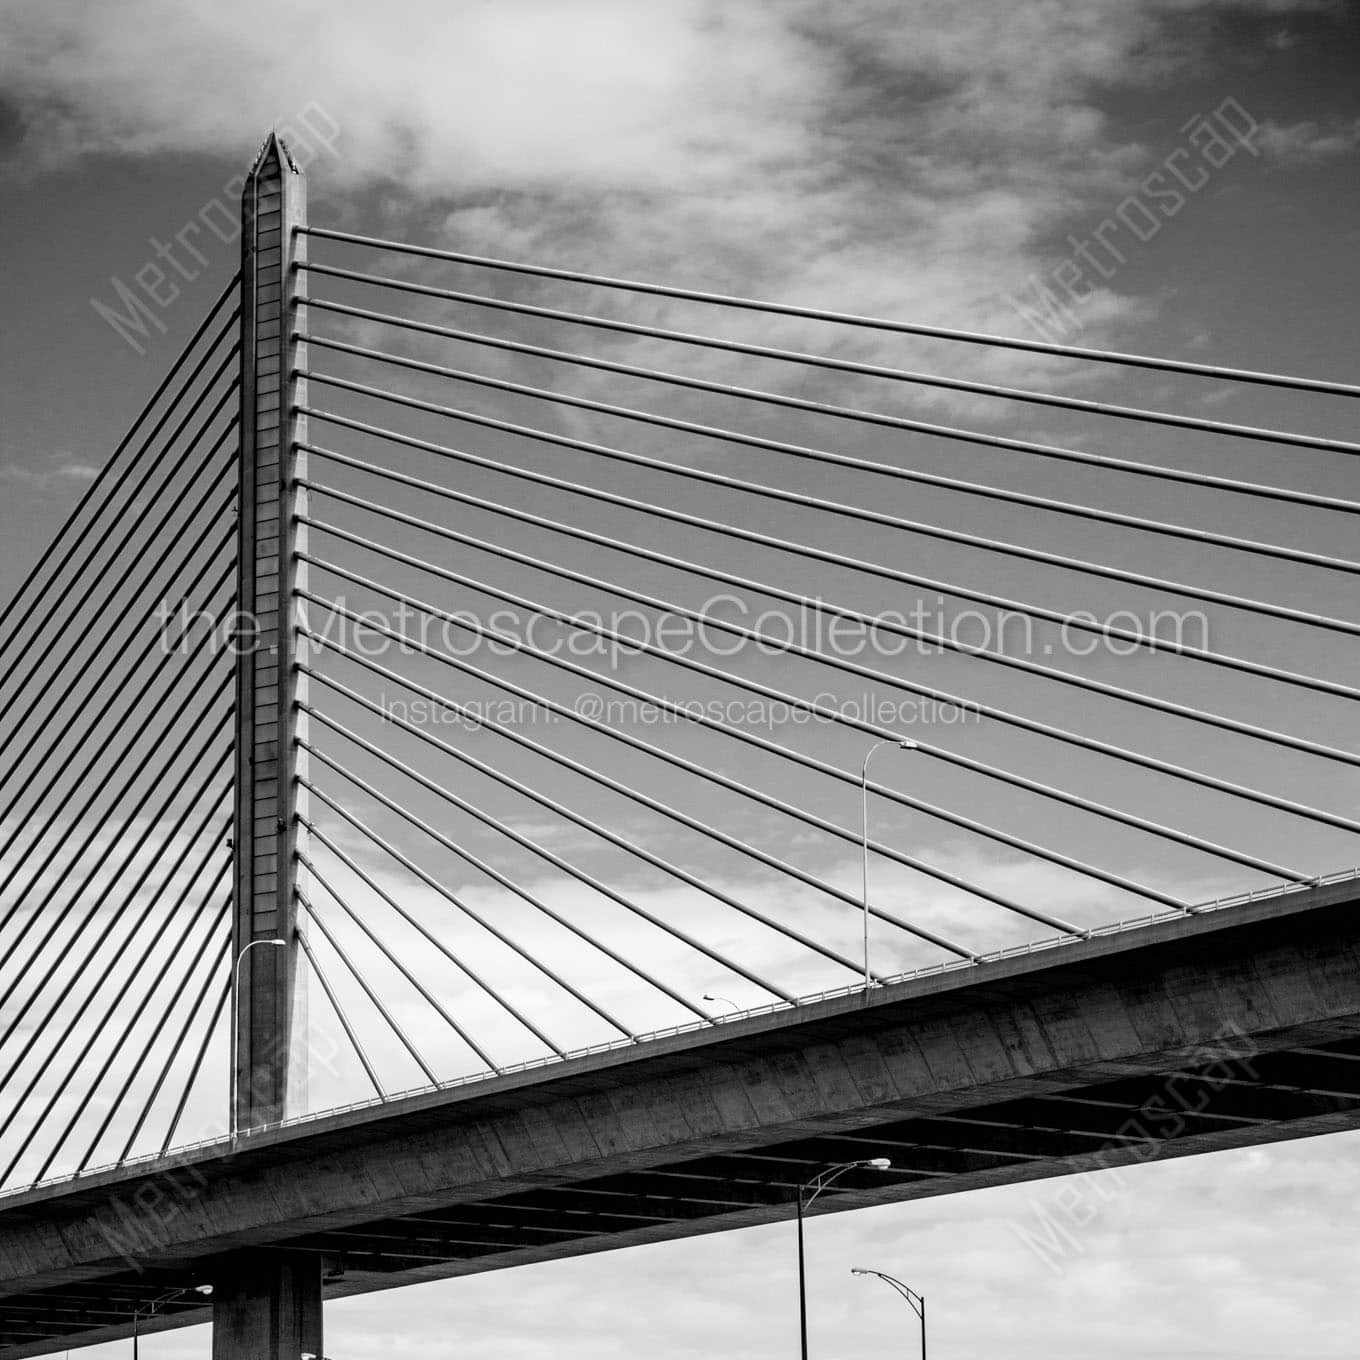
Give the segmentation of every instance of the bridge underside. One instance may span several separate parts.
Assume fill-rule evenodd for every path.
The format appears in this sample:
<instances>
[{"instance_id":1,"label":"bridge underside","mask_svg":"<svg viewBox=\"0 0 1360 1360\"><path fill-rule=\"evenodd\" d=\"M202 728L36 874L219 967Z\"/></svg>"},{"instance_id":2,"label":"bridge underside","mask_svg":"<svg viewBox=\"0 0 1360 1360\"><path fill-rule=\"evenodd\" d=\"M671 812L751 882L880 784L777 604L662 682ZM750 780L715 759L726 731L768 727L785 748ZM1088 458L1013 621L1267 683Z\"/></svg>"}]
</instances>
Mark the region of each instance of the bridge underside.
<instances>
[{"instance_id":1,"label":"bridge underside","mask_svg":"<svg viewBox=\"0 0 1360 1360\"><path fill-rule=\"evenodd\" d=\"M28 1355L129 1335L133 1312L180 1289L141 1330L209 1321L212 1301L192 1291L229 1273L234 1252L282 1251L322 1259L328 1297L789 1218L797 1186L828 1163L887 1155L892 1171L855 1173L816 1203L819 1213L1360 1127L1360 915L1352 884L1314 890L882 990L869 1005L851 997L538 1072L260 1135L232 1156L215 1149L171 1166L13 1198L0 1206L0 1357Z\"/></svg>"}]
</instances>

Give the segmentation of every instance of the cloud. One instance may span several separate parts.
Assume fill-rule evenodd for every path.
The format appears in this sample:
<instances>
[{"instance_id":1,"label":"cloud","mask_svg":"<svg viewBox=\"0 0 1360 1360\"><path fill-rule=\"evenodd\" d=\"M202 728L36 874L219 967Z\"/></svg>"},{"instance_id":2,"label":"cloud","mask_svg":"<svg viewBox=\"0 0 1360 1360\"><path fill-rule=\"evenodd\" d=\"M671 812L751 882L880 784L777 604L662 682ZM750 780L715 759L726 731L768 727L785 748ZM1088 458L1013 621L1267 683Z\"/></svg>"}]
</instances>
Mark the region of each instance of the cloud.
<instances>
[{"instance_id":1,"label":"cloud","mask_svg":"<svg viewBox=\"0 0 1360 1360\"><path fill-rule=\"evenodd\" d=\"M335 145L311 167L317 219L342 217L363 230L484 254L1005 334L1025 329L1015 303L1052 264L1047 247L1060 223L1119 204L1160 153L1119 133L1102 108L1111 89L1158 82L1195 61L1210 25L1192 22L1236 9L1281 16L1320 8L1311 0L1226 6L1214 0L1072 0L1032 7L996 0L959 7L939 0L757 0L731 7L700 0L578 0L568 5L545 0L399 0L383 7L246 1L225 11L210 0L132 0L115 8L55 0L40 7L0 0L0 76L27 124L20 160L57 166L83 156L206 153L244 164L265 127ZM752 341L936 371L962 356L957 347L744 312L733 320L704 307L536 283L516 295L699 332L734 325ZM725 355L651 347L591 332L606 354L731 382L749 379L752 365ZM1156 304L1121 291L1118 282L1097 286L1077 309L1084 343L1099 345L1155 314ZM905 413L946 412L987 424L1012 418L1011 404L922 388L877 386L866 395ZM969 357L970 377L1041 387L1090 380L1041 357L990 350ZM854 404L856 384L785 366L778 380L816 398ZM711 398L650 387L676 416L711 409ZM552 418L583 438L602 434L596 419L560 408ZM571 389L589 397L618 379L572 371ZM456 285L498 290L505 280L456 270ZM1334 135L1279 133L1318 155ZM540 385L555 386L559 370L538 363ZM421 278L439 282L439 267L422 261Z\"/></svg>"},{"instance_id":2,"label":"cloud","mask_svg":"<svg viewBox=\"0 0 1360 1360\"><path fill-rule=\"evenodd\" d=\"M323 188L382 188L384 229L493 253L694 282L835 308L1013 330L1009 297L1034 273L1043 234L1077 209L1119 199L1145 150L1113 135L1098 100L1110 86L1158 78L1177 64L1164 5L1153 0L1018 6L1003 0L963 7L932 1L850 0L833 8L813 0L721 6L694 0L481 3L408 0L377 8L297 1L282 9L254 0L234 6L139 0L113 8L56 0L44 5L0 4L0 73L27 120L26 156L53 165L84 155L201 152L244 160L258 131L316 106L339 127L337 155L316 168ZM1119 326L1133 302L1106 291L1089 322L1096 332ZM806 326L773 320L746 329L758 339L807 337ZM1012 371L1018 361L989 356L978 366Z\"/></svg>"},{"instance_id":3,"label":"cloud","mask_svg":"<svg viewBox=\"0 0 1360 1360\"><path fill-rule=\"evenodd\" d=\"M59 493L70 487L81 487L93 481L99 472L99 468L83 462L73 461L46 468L36 468L13 462L0 463L0 480L19 484L41 493Z\"/></svg>"},{"instance_id":4,"label":"cloud","mask_svg":"<svg viewBox=\"0 0 1360 1360\"><path fill-rule=\"evenodd\" d=\"M1272 120L1265 120L1253 137L1254 144L1272 161L1289 166L1313 164L1336 157L1351 154L1360 146L1360 119L1348 120L1335 120L1324 123L1308 121L1285 125Z\"/></svg>"}]
</instances>

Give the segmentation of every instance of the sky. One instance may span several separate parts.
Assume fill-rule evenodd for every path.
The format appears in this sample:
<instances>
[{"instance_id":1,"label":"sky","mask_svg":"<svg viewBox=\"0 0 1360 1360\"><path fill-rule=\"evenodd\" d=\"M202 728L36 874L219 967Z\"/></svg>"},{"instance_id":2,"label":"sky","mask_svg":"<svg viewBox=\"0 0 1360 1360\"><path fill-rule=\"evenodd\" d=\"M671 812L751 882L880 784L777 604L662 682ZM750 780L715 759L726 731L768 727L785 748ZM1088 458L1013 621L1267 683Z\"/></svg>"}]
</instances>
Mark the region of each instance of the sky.
<instances>
[{"instance_id":1,"label":"sky","mask_svg":"<svg viewBox=\"0 0 1360 1360\"><path fill-rule=\"evenodd\" d=\"M521 0L369 6L0 0L0 254L7 324L0 333L0 601L17 589L237 265L234 200L263 135L277 128L305 167L311 223L384 239L953 328L1350 381L1356 333L1360 17L1324 0L1112 0L1108 3ZM1122 1172L1061 1261L1026 1246L1022 1225L1060 1190L1057 1181L830 1217L814 1225L814 1340L823 1355L897 1355L905 1321L852 1264L898 1273L929 1297L939 1355L1254 1357L1351 1353L1355 1138L1345 1135ZM314 406L486 458L475 467L313 419L317 443L483 499L870 613L904 607L904 585L519 480L496 465L533 470L927 577L1067 610L1185 608L1195 600L827 512L828 501L1329 616L1355 614L1346 575L751 449L387 366L314 345L315 370L680 465L803 492L818 504L799 508L311 383ZM471 1355L784 1354L793 1343L789 1228L777 1226L349 1300L328 1310L328 1352L341 1360L393 1347L435 1355L453 1334ZM1344 516L673 389L312 308L316 336L919 471L1344 558L1355 554ZM312 274L312 297L846 406L1356 500L1346 457L803 369L423 299ZM1159 375L499 274L314 238L313 261L419 283L878 363L1348 440L1356 428L1342 400ZM719 889L853 957L859 865L854 849L567 722L516 729L841 890L839 905L488 730L423 728ZM1360 808L1354 769L947 653L874 667L1354 819ZM1355 837L999 725L923 717L907 735L1314 874L1355 864ZM799 996L853 979L407 732L383 734L414 768ZM1192 903L1270 883L1269 875L1133 832L926 755L879 758L887 785ZM757 983L682 948L314 724L317 743L535 895L694 995L710 989L741 1010L770 999ZM314 779L425 869L643 1032L688 1018L313 760ZM1041 626L1029 659L1328 745L1355 746L1352 703L1168 657L1072 656ZM723 588L708 579L346 468L313 455L315 481L693 609ZM1085 926L1147 912L1147 901L882 801L875 834L942 871ZM567 1049L613 1036L589 1013L314 800L318 826ZM637 604L316 495L318 518L567 612ZM858 793L703 730L630 723L633 736L854 827ZM507 1063L545 1049L447 970L328 848L315 848L325 879L382 924L400 957ZM1045 933L1036 923L880 858L873 871L882 906L981 952ZM1233 609L1206 609L1213 649L1344 683L1354 674L1352 638ZM444 1077L479 1067L317 884L318 908L365 975L384 976L395 1016ZM747 649L729 667L754 683L849 704L893 685ZM314 945L392 1091L420 1084L422 1072L321 935ZM725 695L707 678L644 655L620 663L619 678L675 700ZM844 769L857 769L864 734L823 727L761 732ZM583 681L526 656L501 664L470 659L564 705L579 700ZM432 658L379 659L465 704L498 692ZM80 751L89 721L52 686L27 719ZM368 1093L349 1053L310 1075L313 1109ZM408 570L401 578L421 598L487 615L499 597ZM885 973L938 964L941 951L885 926L875 946ZM394 571L389 560L317 532L315 552L362 575ZM188 847L168 808L131 819L162 858ZM315 668L385 703L391 693L355 664L318 653ZM208 509L209 461L161 494L190 493L175 526ZM364 610L382 597L317 567L316 589ZM208 1354L198 1328L143 1343L167 1360ZM4 901L27 921L36 895L62 887L52 869ZM329 690L322 706L363 733L378 730L360 707ZM123 717L131 760L157 745L131 707ZM79 1018L69 1040L96 1064L108 1046ZM211 1130L218 1102L205 1086L183 1127ZM7 876L27 864L17 818L0 855ZM906 589L949 621L968 598ZM334 1044L334 1020L314 995L315 1047ZM45 767L36 741L12 758L19 773ZM46 961L16 956L17 987ZM751 618L777 600L746 590Z\"/></svg>"}]
</instances>

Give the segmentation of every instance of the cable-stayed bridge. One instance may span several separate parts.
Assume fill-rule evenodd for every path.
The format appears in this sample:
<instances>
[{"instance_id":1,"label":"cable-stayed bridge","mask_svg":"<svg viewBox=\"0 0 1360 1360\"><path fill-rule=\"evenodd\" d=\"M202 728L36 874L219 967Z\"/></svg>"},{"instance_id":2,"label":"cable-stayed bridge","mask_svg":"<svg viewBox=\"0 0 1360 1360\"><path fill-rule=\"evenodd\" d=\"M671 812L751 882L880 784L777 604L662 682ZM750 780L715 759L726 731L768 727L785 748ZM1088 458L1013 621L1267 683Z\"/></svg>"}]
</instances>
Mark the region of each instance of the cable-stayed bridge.
<instances>
[{"instance_id":1,"label":"cable-stayed bridge","mask_svg":"<svg viewBox=\"0 0 1360 1360\"><path fill-rule=\"evenodd\" d=\"M1355 1127L1360 1109L1360 924L1355 916L1354 575L1356 385L876 319L387 241L309 224L301 177L271 137L245 190L242 263L65 527L5 609L0 697L0 1354L20 1356L212 1318L217 1354L321 1355L321 1298L791 1216L803 1185L827 1165L889 1157L839 1178L816 1212Z\"/></svg>"}]
</instances>

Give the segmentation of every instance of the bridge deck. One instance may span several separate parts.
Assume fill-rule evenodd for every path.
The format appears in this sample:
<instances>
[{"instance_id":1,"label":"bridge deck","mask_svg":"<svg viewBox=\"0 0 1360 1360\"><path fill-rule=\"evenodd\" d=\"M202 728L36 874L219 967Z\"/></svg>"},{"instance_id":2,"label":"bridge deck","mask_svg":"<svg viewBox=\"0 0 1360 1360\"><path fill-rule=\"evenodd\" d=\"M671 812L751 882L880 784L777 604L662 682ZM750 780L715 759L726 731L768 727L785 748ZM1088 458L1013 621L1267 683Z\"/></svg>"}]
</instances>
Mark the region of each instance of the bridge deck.
<instances>
[{"instance_id":1,"label":"bridge deck","mask_svg":"<svg viewBox=\"0 0 1360 1360\"><path fill-rule=\"evenodd\" d=\"M234 1154L220 1146L0 1199L0 1360L129 1335L133 1310L182 1287L142 1331L209 1320L209 1300L196 1293L232 1251L246 1247L318 1254L327 1262L329 1297L788 1218L798 1185L826 1163L888 1155L893 1170L851 1175L815 1204L819 1213L1360 1126L1360 907L1354 881L1327 885L877 990L870 999L846 997L253 1135Z\"/></svg>"}]
</instances>

